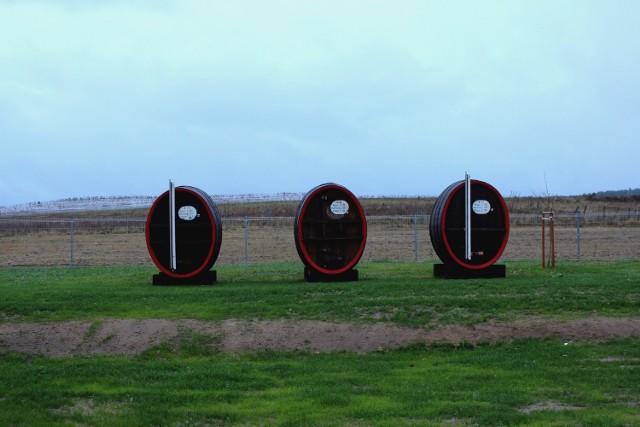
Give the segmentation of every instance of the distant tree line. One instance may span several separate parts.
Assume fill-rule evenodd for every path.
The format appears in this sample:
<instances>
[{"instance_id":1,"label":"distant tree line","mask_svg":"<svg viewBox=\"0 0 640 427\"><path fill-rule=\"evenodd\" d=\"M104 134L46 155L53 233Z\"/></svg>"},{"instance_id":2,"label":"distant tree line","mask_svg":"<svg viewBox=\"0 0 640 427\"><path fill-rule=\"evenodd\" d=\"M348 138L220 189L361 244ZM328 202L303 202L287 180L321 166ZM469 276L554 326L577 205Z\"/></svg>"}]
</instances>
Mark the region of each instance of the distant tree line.
<instances>
[{"instance_id":1,"label":"distant tree line","mask_svg":"<svg viewBox=\"0 0 640 427\"><path fill-rule=\"evenodd\" d=\"M623 197L640 196L640 188L632 189L631 188L624 190L617 190L603 191L586 194L584 196L593 197Z\"/></svg>"}]
</instances>

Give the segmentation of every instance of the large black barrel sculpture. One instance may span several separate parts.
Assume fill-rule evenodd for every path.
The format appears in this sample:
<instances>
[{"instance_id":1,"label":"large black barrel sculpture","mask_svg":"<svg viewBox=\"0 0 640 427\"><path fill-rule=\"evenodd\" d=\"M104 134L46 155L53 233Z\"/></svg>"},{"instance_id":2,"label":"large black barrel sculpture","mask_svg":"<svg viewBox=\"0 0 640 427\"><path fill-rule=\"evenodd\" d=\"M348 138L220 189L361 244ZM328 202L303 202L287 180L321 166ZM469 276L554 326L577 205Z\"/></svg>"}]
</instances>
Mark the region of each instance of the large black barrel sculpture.
<instances>
[{"instance_id":1,"label":"large black barrel sculpture","mask_svg":"<svg viewBox=\"0 0 640 427\"><path fill-rule=\"evenodd\" d=\"M488 183L477 180L470 180L469 210L466 207L465 179L452 184L444 190L435 203L429 225L431 241L435 252L443 263L434 265L434 274L438 277L505 277L505 265L493 265L502 254L507 244L509 232L509 217L506 203L498 191ZM466 236L466 212L469 212L470 233ZM467 236L470 240L470 248L467 249Z\"/></svg>"},{"instance_id":2,"label":"large black barrel sculpture","mask_svg":"<svg viewBox=\"0 0 640 427\"><path fill-rule=\"evenodd\" d=\"M364 252L367 235L367 226L365 214L357 198L345 187L332 183L326 183L312 189L305 195L296 212L294 231L295 244L299 255L305 266L305 280L309 282L324 281L352 281L358 279L358 271L354 269Z\"/></svg>"},{"instance_id":3,"label":"large black barrel sculpture","mask_svg":"<svg viewBox=\"0 0 640 427\"><path fill-rule=\"evenodd\" d=\"M216 205L209 195L197 188L188 186L175 187L173 216L171 212L171 189L158 197L148 213L145 230L147 247L154 263L160 270L160 274L153 276L153 284L210 284L216 281L216 271L210 271L219 254L222 238L221 220ZM174 226L172 231L172 221Z\"/></svg>"}]
</instances>

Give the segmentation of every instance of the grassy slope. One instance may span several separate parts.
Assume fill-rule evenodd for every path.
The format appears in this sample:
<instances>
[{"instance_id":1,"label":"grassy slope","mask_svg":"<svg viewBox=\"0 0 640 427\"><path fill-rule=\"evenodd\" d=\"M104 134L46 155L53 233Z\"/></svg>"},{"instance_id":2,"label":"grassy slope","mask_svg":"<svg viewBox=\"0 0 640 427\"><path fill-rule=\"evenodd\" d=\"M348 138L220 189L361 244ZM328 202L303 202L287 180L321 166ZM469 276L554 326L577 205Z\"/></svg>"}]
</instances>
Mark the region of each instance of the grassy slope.
<instances>
[{"instance_id":1,"label":"grassy slope","mask_svg":"<svg viewBox=\"0 0 640 427\"><path fill-rule=\"evenodd\" d=\"M225 266L218 268L219 283L213 286L155 287L150 285L151 275L156 271L148 267L16 268L0 270L0 321L44 321L48 320L116 318L191 318L207 320L235 319L273 319L286 318L365 322L380 320L417 327L430 322L474 324L492 319L505 320L534 315L565 317L640 315L640 264L636 262L565 264L554 270L543 270L537 264L515 262L507 264L508 278L495 280L445 280L432 277L430 263L364 263L360 265L361 280L357 282L308 284L302 281L302 267L297 263L241 266Z\"/></svg>"}]
</instances>

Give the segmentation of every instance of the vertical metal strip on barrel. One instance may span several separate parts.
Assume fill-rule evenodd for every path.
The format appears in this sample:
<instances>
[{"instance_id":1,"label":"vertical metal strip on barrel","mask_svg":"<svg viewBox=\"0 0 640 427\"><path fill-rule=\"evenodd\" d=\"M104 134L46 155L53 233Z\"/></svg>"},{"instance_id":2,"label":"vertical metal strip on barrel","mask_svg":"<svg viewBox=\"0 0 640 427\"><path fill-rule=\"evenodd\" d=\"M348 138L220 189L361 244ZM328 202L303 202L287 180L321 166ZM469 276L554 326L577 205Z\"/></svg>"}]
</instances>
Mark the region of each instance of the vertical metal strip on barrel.
<instances>
[{"instance_id":1,"label":"vertical metal strip on barrel","mask_svg":"<svg viewBox=\"0 0 640 427\"><path fill-rule=\"evenodd\" d=\"M472 255L471 244L471 184L470 175L465 172L465 260L471 260Z\"/></svg>"},{"instance_id":2,"label":"vertical metal strip on barrel","mask_svg":"<svg viewBox=\"0 0 640 427\"><path fill-rule=\"evenodd\" d=\"M175 197L175 188L174 184L170 179L169 184L169 222L170 238L170 269L174 272L177 268L176 243L176 221L175 214L176 210Z\"/></svg>"}]
</instances>

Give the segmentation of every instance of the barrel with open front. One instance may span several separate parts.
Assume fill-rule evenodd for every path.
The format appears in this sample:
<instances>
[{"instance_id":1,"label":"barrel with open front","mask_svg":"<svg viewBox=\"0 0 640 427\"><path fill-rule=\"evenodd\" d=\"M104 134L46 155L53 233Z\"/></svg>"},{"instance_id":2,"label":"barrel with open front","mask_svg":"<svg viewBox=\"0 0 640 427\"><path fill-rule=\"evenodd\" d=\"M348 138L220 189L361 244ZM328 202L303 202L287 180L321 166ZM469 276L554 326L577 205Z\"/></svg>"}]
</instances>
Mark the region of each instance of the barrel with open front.
<instances>
[{"instance_id":1,"label":"barrel with open front","mask_svg":"<svg viewBox=\"0 0 640 427\"><path fill-rule=\"evenodd\" d=\"M367 237L367 224L364 210L355 196L345 187L332 183L326 183L314 188L307 193L299 205L295 216L294 235L296 248L301 259L307 268L325 275L339 275L353 269L360 259L364 251Z\"/></svg>"}]
</instances>

